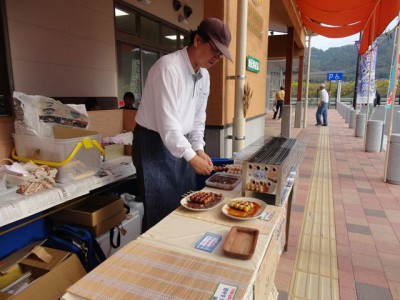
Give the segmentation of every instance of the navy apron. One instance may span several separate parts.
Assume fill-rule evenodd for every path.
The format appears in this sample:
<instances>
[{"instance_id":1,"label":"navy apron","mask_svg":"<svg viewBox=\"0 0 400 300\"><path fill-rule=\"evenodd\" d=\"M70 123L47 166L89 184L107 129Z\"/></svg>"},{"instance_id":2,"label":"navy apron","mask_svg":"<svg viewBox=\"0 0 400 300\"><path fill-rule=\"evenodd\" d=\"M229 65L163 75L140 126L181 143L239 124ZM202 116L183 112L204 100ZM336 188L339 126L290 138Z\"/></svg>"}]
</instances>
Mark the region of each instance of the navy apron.
<instances>
[{"instance_id":1,"label":"navy apron","mask_svg":"<svg viewBox=\"0 0 400 300\"><path fill-rule=\"evenodd\" d=\"M177 158L173 156L165 146L158 132L147 129L137 124L134 130L133 149L132 157L137 173L138 183L144 206L144 215L142 227L142 232L144 232L156 224L173 211L180 206L180 201L183 197L182 195L188 191L196 189L196 176L193 169L184 158Z\"/></svg>"}]
</instances>

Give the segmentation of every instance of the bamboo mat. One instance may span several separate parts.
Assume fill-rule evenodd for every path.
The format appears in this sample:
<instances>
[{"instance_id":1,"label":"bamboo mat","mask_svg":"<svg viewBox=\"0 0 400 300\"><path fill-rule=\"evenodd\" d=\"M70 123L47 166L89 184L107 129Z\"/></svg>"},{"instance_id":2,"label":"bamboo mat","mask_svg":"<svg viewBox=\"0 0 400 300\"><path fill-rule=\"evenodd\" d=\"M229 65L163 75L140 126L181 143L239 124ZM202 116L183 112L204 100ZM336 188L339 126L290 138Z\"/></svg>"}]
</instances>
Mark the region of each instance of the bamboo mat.
<instances>
[{"instance_id":1,"label":"bamboo mat","mask_svg":"<svg viewBox=\"0 0 400 300\"><path fill-rule=\"evenodd\" d=\"M230 285L238 287L235 299L243 299L250 288L253 271L237 267L233 269L231 265L183 254L153 246L151 247L138 241L133 241L124 247L91 272L69 288L67 292L89 299L121 299L126 300L133 299L137 300L146 299L211 299L219 283Z\"/></svg>"},{"instance_id":2,"label":"bamboo mat","mask_svg":"<svg viewBox=\"0 0 400 300\"><path fill-rule=\"evenodd\" d=\"M275 213L270 221L258 219L242 220L233 219L226 216L222 213L223 202L218 207L211 210L198 212L189 210L181 206L172 213L182 216L201 220L222 225L230 227L235 226L242 226L257 229L260 231L260 234L271 235L275 225L286 213L286 206L281 207L269 205L267 205L266 211Z\"/></svg>"}]
</instances>

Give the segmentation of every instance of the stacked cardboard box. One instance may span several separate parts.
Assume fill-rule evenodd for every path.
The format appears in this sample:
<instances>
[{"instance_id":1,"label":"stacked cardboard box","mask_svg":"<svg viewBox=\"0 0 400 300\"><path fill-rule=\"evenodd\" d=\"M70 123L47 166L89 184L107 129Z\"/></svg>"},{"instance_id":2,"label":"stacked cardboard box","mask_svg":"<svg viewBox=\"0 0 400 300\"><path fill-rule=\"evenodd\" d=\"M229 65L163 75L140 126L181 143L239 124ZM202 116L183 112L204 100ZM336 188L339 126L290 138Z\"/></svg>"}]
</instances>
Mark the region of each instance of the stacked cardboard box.
<instances>
[{"instance_id":1,"label":"stacked cardboard box","mask_svg":"<svg viewBox=\"0 0 400 300\"><path fill-rule=\"evenodd\" d=\"M99 195L88 199L70 208L64 209L56 213L51 216L54 221L56 226L68 223L90 230L95 237L97 237L105 233L122 222L126 217L126 210L122 199L116 195Z\"/></svg>"},{"instance_id":2,"label":"stacked cardboard box","mask_svg":"<svg viewBox=\"0 0 400 300\"><path fill-rule=\"evenodd\" d=\"M14 300L35 299L48 300L59 299L65 292L67 288L84 276L86 272L75 254L38 245L29 245L6 258L1 262L3 263L0 269L0 300Z\"/></svg>"}]
</instances>

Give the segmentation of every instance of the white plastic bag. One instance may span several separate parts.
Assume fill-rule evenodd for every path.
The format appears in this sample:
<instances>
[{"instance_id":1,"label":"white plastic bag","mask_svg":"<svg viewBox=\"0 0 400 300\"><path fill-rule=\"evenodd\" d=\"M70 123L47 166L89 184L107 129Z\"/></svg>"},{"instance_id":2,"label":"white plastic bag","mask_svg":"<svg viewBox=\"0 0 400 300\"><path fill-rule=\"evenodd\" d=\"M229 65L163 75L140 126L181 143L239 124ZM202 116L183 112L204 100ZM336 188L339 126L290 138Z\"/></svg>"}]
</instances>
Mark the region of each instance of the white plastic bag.
<instances>
[{"instance_id":1,"label":"white plastic bag","mask_svg":"<svg viewBox=\"0 0 400 300\"><path fill-rule=\"evenodd\" d=\"M44 137L53 137L53 126L61 126L85 129L88 127L89 121L89 117L81 112L69 106L64 104L57 100L43 96L37 95L33 96L24 94L20 92L13 92L13 99L15 111L15 120L14 124L15 128L15 133L25 135Z\"/></svg>"}]
</instances>

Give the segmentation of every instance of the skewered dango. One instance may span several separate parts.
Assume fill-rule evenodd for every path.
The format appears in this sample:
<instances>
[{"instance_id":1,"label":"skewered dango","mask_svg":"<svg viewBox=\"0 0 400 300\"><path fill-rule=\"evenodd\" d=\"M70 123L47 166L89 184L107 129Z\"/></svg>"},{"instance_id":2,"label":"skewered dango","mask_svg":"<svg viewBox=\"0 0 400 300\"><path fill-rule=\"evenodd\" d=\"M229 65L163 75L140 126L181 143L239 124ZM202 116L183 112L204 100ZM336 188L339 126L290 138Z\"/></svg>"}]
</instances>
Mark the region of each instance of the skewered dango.
<instances>
[{"instance_id":1,"label":"skewered dango","mask_svg":"<svg viewBox=\"0 0 400 300\"><path fill-rule=\"evenodd\" d=\"M234 209L246 212L249 212L252 208L253 210L254 205L252 202L244 201L234 200L232 200L228 202L228 206L231 208L235 208Z\"/></svg>"}]
</instances>

